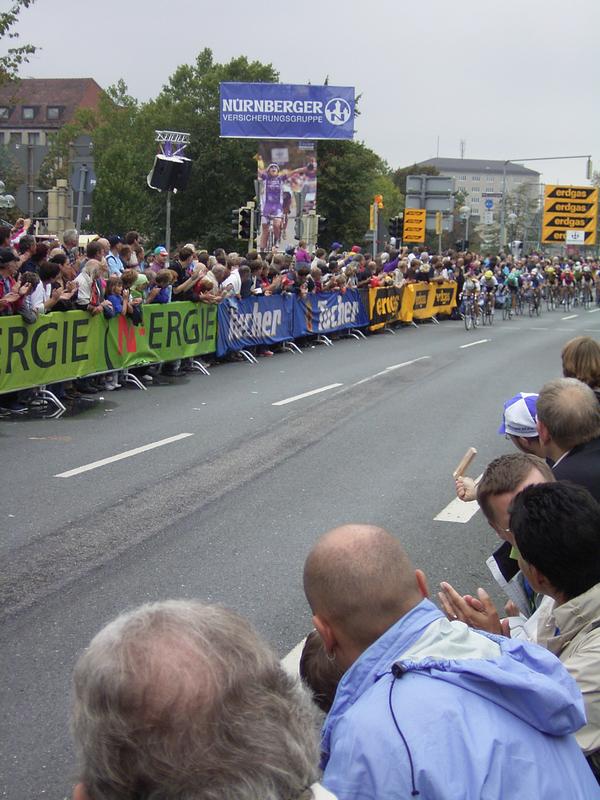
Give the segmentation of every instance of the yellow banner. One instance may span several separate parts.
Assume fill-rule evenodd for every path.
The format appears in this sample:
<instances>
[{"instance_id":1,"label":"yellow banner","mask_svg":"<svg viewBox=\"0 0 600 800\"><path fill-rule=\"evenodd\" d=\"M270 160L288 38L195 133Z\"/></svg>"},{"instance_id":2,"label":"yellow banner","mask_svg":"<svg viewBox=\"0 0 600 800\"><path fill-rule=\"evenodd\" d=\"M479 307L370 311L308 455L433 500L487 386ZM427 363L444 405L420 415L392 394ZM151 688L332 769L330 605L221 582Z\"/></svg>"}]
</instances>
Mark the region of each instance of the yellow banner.
<instances>
[{"instance_id":1,"label":"yellow banner","mask_svg":"<svg viewBox=\"0 0 600 800\"><path fill-rule=\"evenodd\" d=\"M580 201L562 200L546 198L544 202L544 214L565 214L573 216L583 217L590 214L595 214L597 209L597 203L587 200Z\"/></svg>"},{"instance_id":2,"label":"yellow banner","mask_svg":"<svg viewBox=\"0 0 600 800\"><path fill-rule=\"evenodd\" d=\"M585 235L584 245L595 245L597 235L598 201L598 188L564 185L547 185L545 189L544 212L542 222L542 243L566 243L567 231L582 231Z\"/></svg>"},{"instance_id":3,"label":"yellow banner","mask_svg":"<svg viewBox=\"0 0 600 800\"><path fill-rule=\"evenodd\" d=\"M401 322L409 323L416 319L429 319L438 314L449 314L456 305L456 283L448 282L420 282L412 284L407 284L403 287L404 291L400 314Z\"/></svg>"},{"instance_id":4,"label":"yellow banner","mask_svg":"<svg viewBox=\"0 0 600 800\"><path fill-rule=\"evenodd\" d=\"M390 287L369 288L368 293L369 316L370 322L369 329L373 331L381 329L387 324L400 321L401 317L401 308L404 289L392 286Z\"/></svg>"},{"instance_id":5,"label":"yellow banner","mask_svg":"<svg viewBox=\"0 0 600 800\"><path fill-rule=\"evenodd\" d=\"M554 228L543 228L541 242L544 243L555 243L562 244L566 243L567 231L566 229ZM597 233L596 229L584 231L585 241L582 243L587 246L596 244Z\"/></svg>"},{"instance_id":6,"label":"yellow banner","mask_svg":"<svg viewBox=\"0 0 600 800\"><path fill-rule=\"evenodd\" d=\"M587 187L563 185L546 185L545 190L545 199L554 199L563 201L568 200L573 201L598 203L599 190L596 188L588 186Z\"/></svg>"}]
</instances>

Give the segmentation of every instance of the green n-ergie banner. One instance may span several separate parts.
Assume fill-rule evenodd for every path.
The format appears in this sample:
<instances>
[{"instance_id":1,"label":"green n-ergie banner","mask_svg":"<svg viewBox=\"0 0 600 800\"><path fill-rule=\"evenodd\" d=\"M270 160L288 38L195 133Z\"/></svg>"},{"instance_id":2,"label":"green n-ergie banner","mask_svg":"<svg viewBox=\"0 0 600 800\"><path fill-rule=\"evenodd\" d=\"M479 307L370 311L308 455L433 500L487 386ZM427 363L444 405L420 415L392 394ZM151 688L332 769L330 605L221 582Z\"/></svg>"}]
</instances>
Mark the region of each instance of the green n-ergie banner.
<instances>
[{"instance_id":1,"label":"green n-ergie banner","mask_svg":"<svg viewBox=\"0 0 600 800\"><path fill-rule=\"evenodd\" d=\"M84 311L56 312L40 316L34 324L26 324L19 315L0 317L0 393L54 383L96 373L211 353L216 350L217 321L217 305L178 302L143 306L141 323L135 327L129 317L118 316L108 320L101 315L93 316Z\"/></svg>"}]
</instances>

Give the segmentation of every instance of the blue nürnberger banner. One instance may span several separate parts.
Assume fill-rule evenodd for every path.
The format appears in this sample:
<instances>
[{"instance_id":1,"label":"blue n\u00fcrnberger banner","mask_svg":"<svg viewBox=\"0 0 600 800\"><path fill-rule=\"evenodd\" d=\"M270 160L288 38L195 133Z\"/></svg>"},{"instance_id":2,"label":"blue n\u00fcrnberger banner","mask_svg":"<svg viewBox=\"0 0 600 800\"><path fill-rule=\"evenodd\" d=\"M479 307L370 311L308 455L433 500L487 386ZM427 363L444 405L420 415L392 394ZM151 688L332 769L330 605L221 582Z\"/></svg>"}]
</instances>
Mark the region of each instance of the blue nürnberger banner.
<instances>
[{"instance_id":1,"label":"blue n\u00fcrnberger banner","mask_svg":"<svg viewBox=\"0 0 600 800\"><path fill-rule=\"evenodd\" d=\"M364 327L369 324L369 316L357 289L347 289L343 294L339 292L326 292L318 294L310 294L303 298L298 298L294 310L294 338L313 334L328 334L347 329Z\"/></svg>"},{"instance_id":2,"label":"blue n\u00fcrnberger banner","mask_svg":"<svg viewBox=\"0 0 600 800\"><path fill-rule=\"evenodd\" d=\"M236 351L258 345L268 345L291 340L293 336L292 328L294 295L274 295L270 296L257 296L241 300L230 298L225 300L218 306L217 356L224 356L227 352Z\"/></svg>"},{"instance_id":3,"label":"blue n\u00fcrnberger banner","mask_svg":"<svg viewBox=\"0 0 600 800\"><path fill-rule=\"evenodd\" d=\"M222 82L220 86L220 137L266 139L353 139L355 87L346 87L260 83Z\"/></svg>"}]
</instances>

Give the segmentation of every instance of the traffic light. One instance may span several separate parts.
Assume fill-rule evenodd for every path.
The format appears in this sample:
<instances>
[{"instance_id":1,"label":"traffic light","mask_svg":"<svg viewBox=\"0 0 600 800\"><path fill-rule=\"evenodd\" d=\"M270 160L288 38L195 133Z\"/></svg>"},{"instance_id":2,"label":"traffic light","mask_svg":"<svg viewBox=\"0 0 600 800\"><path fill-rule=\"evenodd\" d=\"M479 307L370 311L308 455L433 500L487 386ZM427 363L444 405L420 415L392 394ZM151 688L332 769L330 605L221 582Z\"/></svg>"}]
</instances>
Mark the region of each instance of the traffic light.
<instances>
[{"instance_id":1,"label":"traffic light","mask_svg":"<svg viewBox=\"0 0 600 800\"><path fill-rule=\"evenodd\" d=\"M240 213L241 209L237 208L231 211L231 235L235 238L239 238L240 230Z\"/></svg>"},{"instance_id":2,"label":"traffic light","mask_svg":"<svg viewBox=\"0 0 600 800\"><path fill-rule=\"evenodd\" d=\"M397 216L390 218L388 226L388 232L391 237L400 238L402 222L401 217Z\"/></svg>"},{"instance_id":3,"label":"traffic light","mask_svg":"<svg viewBox=\"0 0 600 800\"><path fill-rule=\"evenodd\" d=\"M251 224L253 209L247 206L240 209L239 226L239 239L250 240Z\"/></svg>"},{"instance_id":4,"label":"traffic light","mask_svg":"<svg viewBox=\"0 0 600 800\"><path fill-rule=\"evenodd\" d=\"M322 216L318 216L317 221L317 237L318 241L326 232L328 227L328 223L327 218Z\"/></svg>"}]
</instances>

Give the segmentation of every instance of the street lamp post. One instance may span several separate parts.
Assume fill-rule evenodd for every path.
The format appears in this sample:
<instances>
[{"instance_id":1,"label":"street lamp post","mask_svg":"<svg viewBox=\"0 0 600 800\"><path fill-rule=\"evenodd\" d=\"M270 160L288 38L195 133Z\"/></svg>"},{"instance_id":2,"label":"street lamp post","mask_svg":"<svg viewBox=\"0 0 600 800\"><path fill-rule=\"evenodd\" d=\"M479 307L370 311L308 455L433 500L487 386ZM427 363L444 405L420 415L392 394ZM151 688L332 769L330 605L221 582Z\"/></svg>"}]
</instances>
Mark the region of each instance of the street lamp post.
<instances>
[{"instance_id":1,"label":"street lamp post","mask_svg":"<svg viewBox=\"0 0 600 800\"><path fill-rule=\"evenodd\" d=\"M471 209L468 205L464 205L460 207L459 212L460 217L465 223L465 227L464 244L465 248L468 247L469 227L469 220L471 213Z\"/></svg>"},{"instance_id":2,"label":"street lamp post","mask_svg":"<svg viewBox=\"0 0 600 800\"><path fill-rule=\"evenodd\" d=\"M8 194L4 194L6 187L4 182L0 181L0 208L12 208L16 205L16 201L13 195Z\"/></svg>"}]
</instances>

